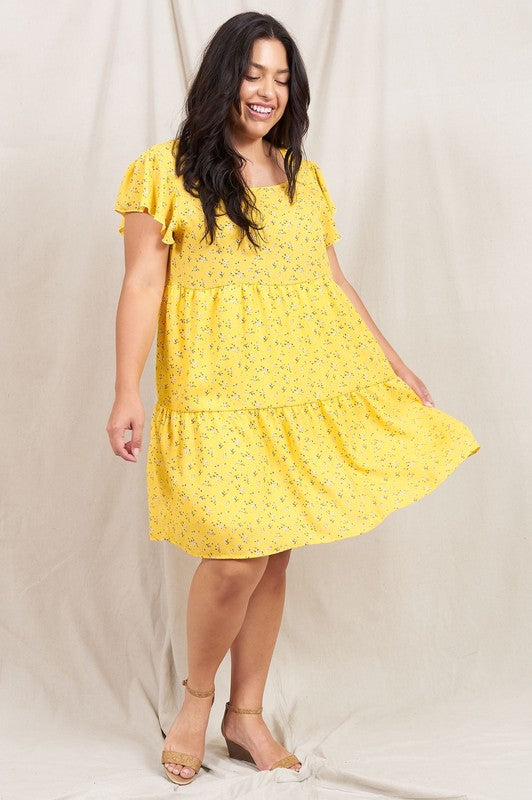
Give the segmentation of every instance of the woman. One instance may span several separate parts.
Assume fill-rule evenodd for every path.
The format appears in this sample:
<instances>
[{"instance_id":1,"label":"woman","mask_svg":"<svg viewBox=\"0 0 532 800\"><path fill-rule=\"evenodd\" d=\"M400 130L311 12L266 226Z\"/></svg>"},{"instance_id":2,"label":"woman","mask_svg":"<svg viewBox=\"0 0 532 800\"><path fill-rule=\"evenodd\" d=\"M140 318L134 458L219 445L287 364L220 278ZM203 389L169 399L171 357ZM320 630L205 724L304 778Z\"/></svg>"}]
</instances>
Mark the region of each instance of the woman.
<instances>
[{"instance_id":1,"label":"woman","mask_svg":"<svg viewBox=\"0 0 532 800\"><path fill-rule=\"evenodd\" d=\"M147 469L151 540L168 540L201 560L191 582L187 616L188 676L183 704L164 740L162 760L167 776L176 783L188 783L199 774L216 672L228 649L231 653L231 690L221 727L231 756L248 760L262 770L285 767L298 771L302 763L272 737L261 715L264 688L283 612L286 569L292 548L349 537L375 528L389 513L426 495L480 446L465 424L434 408L429 391L386 341L341 270L333 246L340 237L333 218L335 208L319 165L302 157L302 140L308 128L309 91L305 68L296 45L284 27L269 15L249 12L229 18L213 35L188 94L185 119L175 140L152 146L127 167L114 208L123 215L126 273L118 306L116 397L107 427L113 451L127 461L137 461L145 419L139 392L140 377L157 327L156 402L151 422ZM125 429L132 429L131 441L124 442Z\"/></svg>"}]
</instances>

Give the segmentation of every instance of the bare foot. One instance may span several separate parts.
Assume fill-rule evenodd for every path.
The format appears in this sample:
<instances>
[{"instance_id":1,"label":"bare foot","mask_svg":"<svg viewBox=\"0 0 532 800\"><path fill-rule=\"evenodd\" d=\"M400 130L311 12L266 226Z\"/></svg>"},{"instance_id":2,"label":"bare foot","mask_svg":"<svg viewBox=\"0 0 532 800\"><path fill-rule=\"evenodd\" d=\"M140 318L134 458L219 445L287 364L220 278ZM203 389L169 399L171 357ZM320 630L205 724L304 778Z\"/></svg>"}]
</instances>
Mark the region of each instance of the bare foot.
<instances>
[{"instance_id":1,"label":"bare foot","mask_svg":"<svg viewBox=\"0 0 532 800\"><path fill-rule=\"evenodd\" d=\"M273 763L291 754L291 753L273 738L261 715L251 715L228 712L225 717L224 726L224 731L227 738L246 748L251 754L259 770L269 770ZM299 763L289 768L297 772L301 769L301 764Z\"/></svg>"},{"instance_id":2,"label":"bare foot","mask_svg":"<svg viewBox=\"0 0 532 800\"><path fill-rule=\"evenodd\" d=\"M211 698L198 698L187 693L182 706L166 736L163 743L163 749L177 751L203 759L205 750L205 735L211 708ZM172 763L165 763L164 766L172 773L187 778L192 777L196 772L190 767Z\"/></svg>"}]
</instances>

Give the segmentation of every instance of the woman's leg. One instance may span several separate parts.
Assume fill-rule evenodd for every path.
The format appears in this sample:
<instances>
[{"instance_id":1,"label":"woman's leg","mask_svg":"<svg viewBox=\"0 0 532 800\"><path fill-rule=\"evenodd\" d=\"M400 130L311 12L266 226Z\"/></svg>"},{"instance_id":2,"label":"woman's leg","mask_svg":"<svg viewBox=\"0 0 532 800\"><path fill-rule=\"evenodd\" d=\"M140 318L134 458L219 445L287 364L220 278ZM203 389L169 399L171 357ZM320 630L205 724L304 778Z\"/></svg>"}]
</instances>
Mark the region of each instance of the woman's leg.
<instances>
[{"instance_id":1,"label":"woman's leg","mask_svg":"<svg viewBox=\"0 0 532 800\"><path fill-rule=\"evenodd\" d=\"M231 685L230 704L240 708L258 708L262 706L265 684L283 613L286 582L286 571L291 551L287 550L270 556L266 568L249 601L243 624L231 647ZM224 725L226 735L250 751L259 769L268 769L274 762L287 755L289 751L274 740L261 715L239 714L228 712ZM294 765L293 769L299 771L300 765Z\"/></svg>"},{"instance_id":2,"label":"woman's leg","mask_svg":"<svg viewBox=\"0 0 532 800\"><path fill-rule=\"evenodd\" d=\"M259 558L232 560L203 559L193 577L189 593L187 615L188 683L193 690L206 691L212 687L217 669L242 625L250 597L267 567L269 556ZM180 751L203 758L205 737L212 698L199 698L185 691L184 702L164 741L163 749ZM166 763L167 770L190 778L195 772L190 768Z\"/></svg>"}]
</instances>

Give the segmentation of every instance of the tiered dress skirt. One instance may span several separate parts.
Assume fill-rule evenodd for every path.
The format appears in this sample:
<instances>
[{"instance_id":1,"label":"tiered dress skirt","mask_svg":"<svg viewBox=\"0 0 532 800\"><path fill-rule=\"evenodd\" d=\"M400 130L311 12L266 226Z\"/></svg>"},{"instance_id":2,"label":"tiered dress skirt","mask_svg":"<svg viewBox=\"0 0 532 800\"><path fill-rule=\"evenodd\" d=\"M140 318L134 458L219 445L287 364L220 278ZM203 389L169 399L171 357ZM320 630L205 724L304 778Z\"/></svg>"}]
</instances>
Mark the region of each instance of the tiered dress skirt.
<instances>
[{"instance_id":1,"label":"tiered dress skirt","mask_svg":"<svg viewBox=\"0 0 532 800\"><path fill-rule=\"evenodd\" d=\"M157 401L152 414L147 464L147 482L151 540L168 540L193 556L218 559L258 557L305 545L331 542L370 531L395 510L420 499L440 485L461 462L481 448L468 426L436 407L428 407L395 372L368 327L339 285L327 274L287 284L237 283L194 289L172 281L165 287L159 320L156 366Z\"/></svg>"}]
</instances>

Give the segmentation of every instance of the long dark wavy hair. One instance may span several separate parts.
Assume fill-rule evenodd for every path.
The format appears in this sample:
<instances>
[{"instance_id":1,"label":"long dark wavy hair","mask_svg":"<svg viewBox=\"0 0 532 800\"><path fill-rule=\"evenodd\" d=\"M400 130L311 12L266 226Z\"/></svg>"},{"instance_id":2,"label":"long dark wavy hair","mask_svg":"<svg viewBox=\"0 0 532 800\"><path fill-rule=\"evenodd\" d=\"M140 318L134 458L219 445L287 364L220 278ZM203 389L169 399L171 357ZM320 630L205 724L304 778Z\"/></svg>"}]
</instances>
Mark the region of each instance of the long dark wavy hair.
<instances>
[{"instance_id":1,"label":"long dark wavy hair","mask_svg":"<svg viewBox=\"0 0 532 800\"><path fill-rule=\"evenodd\" d=\"M300 168L304 152L302 142L309 126L307 111L310 101L309 85L305 66L295 42L283 25L270 15L251 11L238 14L230 18L217 29L204 49L201 63L190 87L185 104L186 117L179 127L173 146L176 176L182 175L185 188L192 196L200 198L205 218L205 232L203 238L209 235L209 244L213 243L218 225L216 219L223 211L216 212L222 200L227 215L242 231L254 247L259 247L252 232L263 228L253 219L257 210L253 197L240 171L246 160L234 148L231 141L229 115L232 106L241 114L240 93L241 84L249 66L254 42L258 39L272 39L280 41L284 45L290 70L288 102L282 117L263 138L276 148L286 148L284 167L287 178L289 199L293 202L297 174Z\"/></svg>"}]
</instances>

